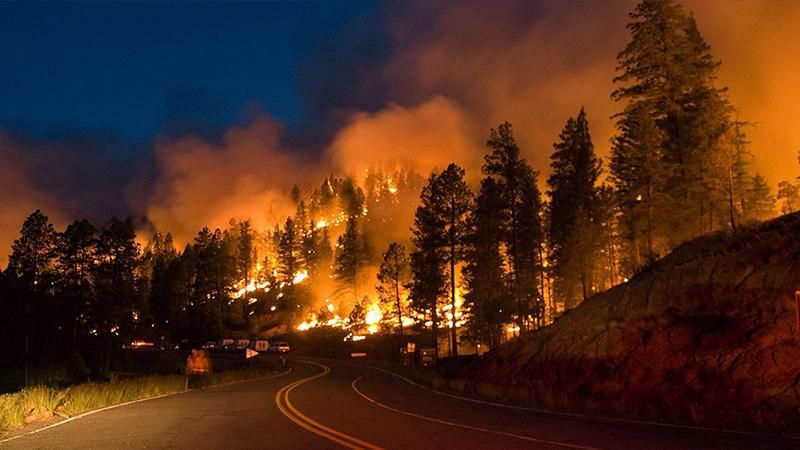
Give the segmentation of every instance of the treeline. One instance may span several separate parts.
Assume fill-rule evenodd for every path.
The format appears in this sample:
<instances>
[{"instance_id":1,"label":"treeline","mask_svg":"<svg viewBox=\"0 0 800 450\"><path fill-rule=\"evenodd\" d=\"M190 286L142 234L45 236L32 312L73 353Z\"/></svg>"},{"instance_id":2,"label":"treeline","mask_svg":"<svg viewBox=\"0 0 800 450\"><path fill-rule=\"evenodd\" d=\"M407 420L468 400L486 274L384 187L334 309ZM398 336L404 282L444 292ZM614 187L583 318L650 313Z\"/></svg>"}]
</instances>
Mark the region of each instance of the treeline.
<instances>
[{"instance_id":1,"label":"treeline","mask_svg":"<svg viewBox=\"0 0 800 450\"><path fill-rule=\"evenodd\" d=\"M298 187L290 193L297 203L296 214L266 233L255 230L250 220L231 221L226 229L201 229L192 241L179 250L170 234L154 233L145 244L138 243L133 220L113 218L99 229L87 220L77 220L59 232L38 209L23 222L19 238L14 241L8 265L0 274L0 339L4 343L2 365L14 370L59 365L69 361L104 377L121 348L135 340L145 340L159 346L195 346L223 336L252 337L273 329L284 332L308 313L308 308L318 302L322 284L335 290L337 296L356 296L356 282L366 264L378 264L367 235L381 235L372 229L385 224L401 203L411 204L423 180L412 171L399 170L387 174L376 172L367 177L364 190L350 178L330 177L303 196ZM328 231L345 229L336 240ZM369 219L365 216L368 207L372 209Z\"/></svg>"},{"instance_id":2,"label":"treeline","mask_svg":"<svg viewBox=\"0 0 800 450\"><path fill-rule=\"evenodd\" d=\"M727 88L717 86L717 62L691 14L673 0L643 0L630 15L631 40L617 57L616 89L611 95L623 108L614 117L617 128L604 182L600 182L604 166L595 153L585 110L567 120L551 155L551 174L546 181L549 202L542 202L537 186L537 173L522 159L507 122L491 132L483 170L484 177L476 194L471 193L463 182L463 170L454 165L430 177L415 217L413 247L410 260L410 307L426 318L436 332L443 311L455 347L458 320L451 317L458 288L465 289L465 321L472 338L494 346L511 329L514 333L534 329L597 292L623 281L682 242L712 231L733 230L748 222L772 217L776 203L763 177L751 170L752 158L745 131L752 124L742 121L727 96ZM800 208L800 184L782 182L777 197L783 200L783 213ZM455 266L462 268L461 286L455 285Z\"/></svg>"},{"instance_id":3,"label":"treeline","mask_svg":"<svg viewBox=\"0 0 800 450\"><path fill-rule=\"evenodd\" d=\"M42 365L68 354L83 354L100 373L108 370L113 351L133 339L147 338L169 343L191 342L233 333L248 336L281 326L293 326L312 312L321 323L340 315L357 333L364 324L371 294L379 297L385 331L402 333L409 325L446 335L454 352L461 336L493 347L512 335L538 328L596 293L626 280L651 261L688 239L713 231L730 230L774 214L775 200L762 176L753 172L745 130L752 125L740 120L723 87L716 86L718 65L691 15L673 0L644 0L630 15L631 40L619 54L613 99L620 103L611 155L605 166L595 152L587 114L582 108L566 121L553 149L545 196L540 190L539 173L524 159L508 122L490 131L479 186L468 186L464 170L453 163L425 179L410 170L371 171L360 185L351 177L328 177L320 185L293 188L296 213L270 231L255 231L250 221L232 221L227 229L204 229L182 250L176 249L170 234L155 234L144 249L136 242L132 220L113 219L99 230L87 221L77 221L58 233L38 210L25 221L0 282L1 335L12 366L24 361ZM800 183L782 183L778 191L784 213L800 208ZM397 223L413 215L412 235Z\"/></svg>"}]
</instances>

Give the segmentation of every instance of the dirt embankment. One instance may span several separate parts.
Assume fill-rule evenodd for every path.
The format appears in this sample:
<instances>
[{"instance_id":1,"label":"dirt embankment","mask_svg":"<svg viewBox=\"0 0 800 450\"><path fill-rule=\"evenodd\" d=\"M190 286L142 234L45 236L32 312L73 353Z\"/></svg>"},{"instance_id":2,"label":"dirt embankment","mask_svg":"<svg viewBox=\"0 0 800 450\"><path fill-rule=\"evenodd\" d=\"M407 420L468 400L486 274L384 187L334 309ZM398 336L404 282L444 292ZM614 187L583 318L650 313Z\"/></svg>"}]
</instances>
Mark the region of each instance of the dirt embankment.
<instances>
[{"instance_id":1,"label":"dirt embankment","mask_svg":"<svg viewBox=\"0 0 800 450\"><path fill-rule=\"evenodd\" d=\"M499 398L542 407L583 413L736 428L782 431L800 430L800 332L796 328L794 292L800 287L800 213L785 216L733 235L713 235L691 240L626 283L597 295L557 320L553 326L515 340L493 351L461 371L462 388L490 398Z\"/></svg>"}]
</instances>

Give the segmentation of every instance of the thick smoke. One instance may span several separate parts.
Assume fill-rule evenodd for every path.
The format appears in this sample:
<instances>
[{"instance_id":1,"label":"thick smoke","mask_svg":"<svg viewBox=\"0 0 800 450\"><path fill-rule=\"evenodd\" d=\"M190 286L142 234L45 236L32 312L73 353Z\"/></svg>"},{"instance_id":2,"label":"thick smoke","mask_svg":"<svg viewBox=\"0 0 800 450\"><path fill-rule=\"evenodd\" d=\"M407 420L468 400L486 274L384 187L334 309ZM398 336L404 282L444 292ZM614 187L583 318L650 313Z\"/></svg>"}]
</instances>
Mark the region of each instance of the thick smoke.
<instances>
[{"instance_id":1,"label":"thick smoke","mask_svg":"<svg viewBox=\"0 0 800 450\"><path fill-rule=\"evenodd\" d=\"M204 225L213 228L227 228L230 219L251 219L256 229L265 230L295 211L288 195L294 184L318 175L314 162L304 161L299 154L282 151L279 144L281 128L276 122L262 117L247 125L234 127L226 132L219 144L194 136L186 136L175 141L156 145L155 154L157 175L144 213L159 231L171 231L179 243L188 243Z\"/></svg>"},{"instance_id":2,"label":"thick smoke","mask_svg":"<svg viewBox=\"0 0 800 450\"><path fill-rule=\"evenodd\" d=\"M115 134L64 130L42 136L16 129L11 133L0 128L0 215L0 265L5 266L12 242L17 238L24 219L34 210L39 209L60 229L75 218L88 218L100 226L112 215L128 214L123 195L123 189L129 182L130 154L141 149L139 144L121 141ZM112 156L111 148L117 152Z\"/></svg>"},{"instance_id":3,"label":"thick smoke","mask_svg":"<svg viewBox=\"0 0 800 450\"><path fill-rule=\"evenodd\" d=\"M362 77L356 81L362 88L349 100L356 104L374 104L377 97L406 107L408 113L443 95L451 100L452 112L471 126L461 139L481 147L489 128L505 120L512 122L524 152L536 169L547 175L552 146L567 118L584 106L589 116L594 142L601 157L608 155L615 124L609 117L623 107L610 100L615 72L615 56L630 39L626 27L634 2L574 2L552 1L528 2L422 2L387 4L380 17L385 18L394 53L359 71ZM719 83L730 87L730 97L739 110L738 118L755 124L748 131L756 165L773 185L784 179L793 179L797 174L796 152L800 147L800 129L793 119L800 90L800 47L796 46L796 24L800 22L800 3L789 0L724 2L684 1L685 8L694 12L701 30L721 64ZM347 108L346 101L337 96L333 108ZM341 53L350 54L346 43ZM362 45L360 40L351 44L354 48ZM397 105L384 111L390 115Z\"/></svg>"},{"instance_id":4,"label":"thick smoke","mask_svg":"<svg viewBox=\"0 0 800 450\"><path fill-rule=\"evenodd\" d=\"M800 88L800 48L797 44L800 19L800 2L792 0L771 0L767 1L741 1L729 2L691 1L687 5L696 15L700 29L708 40L716 57L721 59L720 81L730 87L730 98L740 109L740 119L752 122L754 126L747 129L755 157L756 168L763 172L773 186L782 180L792 180L798 176L797 154L800 149L800 122L797 117Z\"/></svg>"},{"instance_id":5,"label":"thick smoke","mask_svg":"<svg viewBox=\"0 0 800 450\"><path fill-rule=\"evenodd\" d=\"M614 129L610 116L622 107L610 101L616 54L628 42L627 20L635 2L414 2L406 3L387 2L371 16L354 24L338 39L323 45L325 56L311 60L306 72L319 74L304 81L329 88L303 90L318 95L311 100L322 127L340 124L329 142L318 143L317 158L281 145L281 128L274 120L263 118L229 129L220 141L191 136L155 144L153 174L134 190L146 193L131 204L130 213L148 217L160 231L172 231L181 242L188 242L201 226L226 227L230 218L251 218L260 230L280 221L295 208L286 195L295 183L317 185L326 174L360 173L369 167L411 164L423 174L454 161L464 166L471 181L477 179L488 129L506 120L511 121L524 152L537 170L547 175L552 145L567 118L586 107L597 152L607 156ZM800 23L800 3L791 0L718 2L686 1L717 58L723 61L718 82L729 87L732 102L740 108L739 118L757 124L748 130L758 169L764 172L771 184L797 176L796 152L800 147L800 132L795 113L800 91L800 48L796 44L796 24ZM71 177L87 179L78 191L40 183L42 160L54 154L9 142L5 139L0 147L4 188L0 193L0 248L4 257L24 217L37 207L56 218L104 217L120 212L102 201L85 200L92 177L77 168ZM379 42L380 57L363 49L365 42ZM93 152L84 153L87 165L95 166ZM114 188L108 182L94 191ZM348 86L329 86L332 79Z\"/></svg>"},{"instance_id":6,"label":"thick smoke","mask_svg":"<svg viewBox=\"0 0 800 450\"><path fill-rule=\"evenodd\" d=\"M11 244L18 235L23 221L34 209L41 209L54 220L60 223L63 219L63 214L58 206L58 201L53 195L35 186L31 180L37 176L37 164L43 155L36 155L28 153L21 149L4 133L0 133L0 161L4 162L0 167L0 178L3 182L3 187L0 191L0 249L0 265L5 267Z\"/></svg>"},{"instance_id":7,"label":"thick smoke","mask_svg":"<svg viewBox=\"0 0 800 450\"><path fill-rule=\"evenodd\" d=\"M374 114L358 113L353 116L348 124L339 131L328 151L328 157L333 168L339 172L361 174L366 170L378 167L394 167L413 168L423 174L427 174L436 169L441 169L452 161L476 172L479 168L483 150L478 137L474 135L475 128L464 115L462 109L453 101L440 96L436 96L428 101L417 106L408 108L393 104Z\"/></svg>"}]
</instances>

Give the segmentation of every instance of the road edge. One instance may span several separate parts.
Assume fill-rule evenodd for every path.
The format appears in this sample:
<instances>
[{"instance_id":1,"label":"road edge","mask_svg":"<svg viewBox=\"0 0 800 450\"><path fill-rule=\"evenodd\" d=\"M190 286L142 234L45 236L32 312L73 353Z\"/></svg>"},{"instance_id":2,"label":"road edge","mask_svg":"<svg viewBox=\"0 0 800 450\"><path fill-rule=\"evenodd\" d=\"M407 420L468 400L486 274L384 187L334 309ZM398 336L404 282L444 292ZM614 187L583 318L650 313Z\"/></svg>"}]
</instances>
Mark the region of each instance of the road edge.
<instances>
[{"instance_id":1,"label":"road edge","mask_svg":"<svg viewBox=\"0 0 800 450\"><path fill-rule=\"evenodd\" d=\"M509 409L527 411L545 415L618 424L659 427L669 429L680 429L684 430L713 432L752 437L768 437L786 439L800 442L800 435L789 435L762 433L731 429L676 424L665 422L654 422L642 420L602 416L596 416L543 409L496 402L458 395L424 385L388 369L367 363L365 366L398 378L414 386L439 395L465 401ZM355 363L347 362L351 364L360 365Z\"/></svg>"},{"instance_id":2,"label":"road edge","mask_svg":"<svg viewBox=\"0 0 800 450\"><path fill-rule=\"evenodd\" d=\"M105 411L147 401L178 395L184 394L195 391L200 391L237 384L260 381L276 378L287 375L293 371L291 367L286 370L278 373L263 377L236 381L194 389L164 394L134 400L87 411L43 427L6 438L0 440L0 444L11 441L57 427L82 418L91 415Z\"/></svg>"}]
</instances>

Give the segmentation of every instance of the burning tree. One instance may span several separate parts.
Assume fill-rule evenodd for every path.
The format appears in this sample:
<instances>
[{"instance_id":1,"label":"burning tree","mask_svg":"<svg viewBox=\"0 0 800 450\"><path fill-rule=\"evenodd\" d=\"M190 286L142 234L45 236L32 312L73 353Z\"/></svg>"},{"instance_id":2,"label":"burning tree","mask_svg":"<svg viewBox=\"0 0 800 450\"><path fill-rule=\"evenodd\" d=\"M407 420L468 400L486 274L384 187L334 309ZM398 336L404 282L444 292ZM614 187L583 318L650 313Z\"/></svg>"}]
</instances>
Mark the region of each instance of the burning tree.
<instances>
[{"instance_id":1,"label":"burning tree","mask_svg":"<svg viewBox=\"0 0 800 450\"><path fill-rule=\"evenodd\" d=\"M407 257L403 246L393 241L389 246L384 255L377 277L379 283L376 287L384 311L392 311L397 320L396 324L402 341L403 334L405 303L406 289L405 285L408 278L408 267L409 261ZM384 314L384 317L388 319L391 314Z\"/></svg>"}]
</instances>

